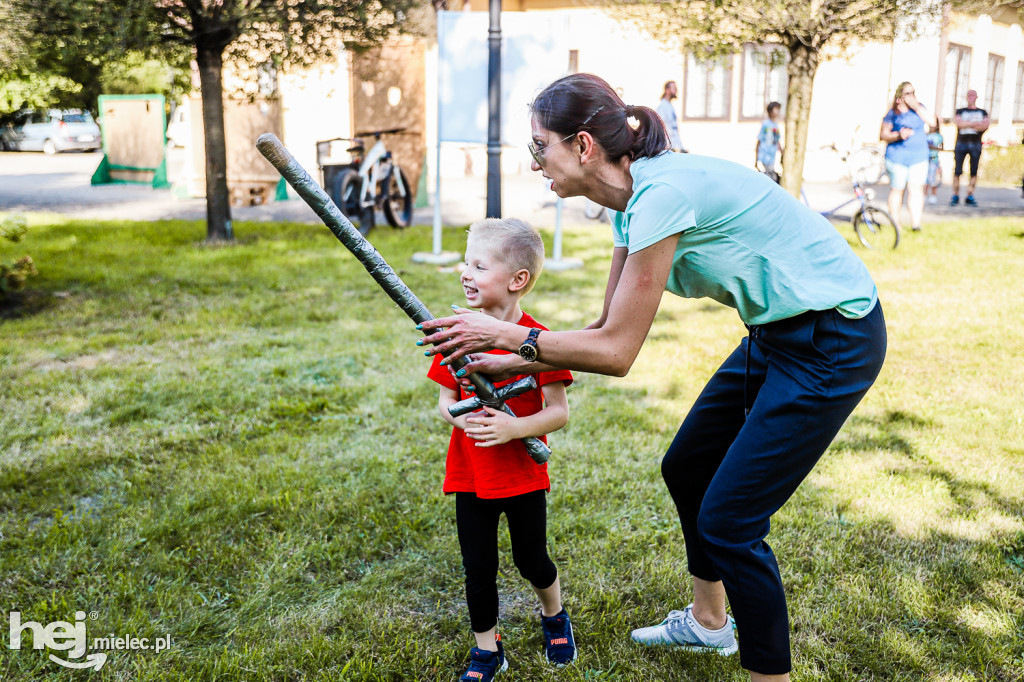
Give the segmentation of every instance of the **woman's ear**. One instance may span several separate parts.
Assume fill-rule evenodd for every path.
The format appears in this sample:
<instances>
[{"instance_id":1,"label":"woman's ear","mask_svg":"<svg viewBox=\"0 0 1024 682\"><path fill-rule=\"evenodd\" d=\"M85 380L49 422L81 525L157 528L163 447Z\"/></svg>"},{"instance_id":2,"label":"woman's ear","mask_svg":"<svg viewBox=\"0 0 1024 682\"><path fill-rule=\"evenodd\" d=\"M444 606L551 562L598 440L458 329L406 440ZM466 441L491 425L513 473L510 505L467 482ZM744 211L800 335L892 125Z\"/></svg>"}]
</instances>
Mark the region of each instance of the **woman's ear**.
<instances>
[{"instance_id":1,"label":"woman's ear","mask_svg":"<svg viewBox=\"0 0 1024 682\"><path fill-rule=\"evenodd\" d=\"M531 275L527 269L520 269L514 273L509 285L509 292L516 292L521 290L529 283Z\"/></svg>"},{"instance_id":2,"label":"woman's ear","mask_svg":"<svg viewBox=\"0 0 1024 682\"><path fill-rule=\"evenodd\" d=\"M597 153L596 147L596 143L593 137L589 132L584 131L579 133L576 139L579 146L580 159L581 163L585 163L595 158Z\"/></svg>"}]
</instances>

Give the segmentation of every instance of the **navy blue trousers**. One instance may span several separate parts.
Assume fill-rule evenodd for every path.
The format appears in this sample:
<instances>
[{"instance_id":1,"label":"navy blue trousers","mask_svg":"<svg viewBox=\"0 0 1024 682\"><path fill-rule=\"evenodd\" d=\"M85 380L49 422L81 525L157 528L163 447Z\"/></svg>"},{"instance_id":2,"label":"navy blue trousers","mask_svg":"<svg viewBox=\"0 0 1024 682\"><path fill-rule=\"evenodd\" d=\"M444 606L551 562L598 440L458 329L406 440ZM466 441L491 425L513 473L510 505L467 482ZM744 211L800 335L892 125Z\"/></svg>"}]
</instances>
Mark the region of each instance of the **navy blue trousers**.
<instances>
[{"instance_id":1,"label":"navy blue trousers","mask_svg":"<svg viewBox=\"0 0 1024 682\"><path fill-rule=\"evenodd\" d=\"M875 379L883 363L886 346L885 325L880 303L863 319L851 320L834 311L815 311L754 328L711 379L688 414L664 458L661 471L680 515L690 574L705 581L722 581L738 628L742 667L763 674L783 674L791 670L788 614L779 567L766 539L770 528L770 517L786 502L809 473Z\"/></svg>"}]
</instances>

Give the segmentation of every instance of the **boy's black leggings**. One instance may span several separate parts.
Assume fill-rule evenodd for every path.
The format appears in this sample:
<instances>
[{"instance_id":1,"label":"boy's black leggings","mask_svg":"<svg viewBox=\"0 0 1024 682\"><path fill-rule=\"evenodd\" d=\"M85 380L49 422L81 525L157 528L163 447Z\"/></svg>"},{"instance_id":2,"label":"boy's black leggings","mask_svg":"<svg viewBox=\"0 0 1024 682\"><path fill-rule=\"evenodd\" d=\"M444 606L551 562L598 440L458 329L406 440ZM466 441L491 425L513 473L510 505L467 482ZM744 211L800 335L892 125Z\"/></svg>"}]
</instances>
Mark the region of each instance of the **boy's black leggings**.
<instances>
[{"instance_id":1,"label":"boy's black leggings","mask_svg":"<svg viewBox=\"0 0 1024 682\"><path fill-rule=\"evenodd\" d=\"M522 577L539 589L546 589L553 584L557 576L557 569L549 557L546 546L546 491L539 490L522 495L497 499L480 499L473 493L456 493L456 516L458 535L466 576L466 594L471 626L474 632L486 632L497 625L499 600L496 581L498 568L498 541L497 532L500 515L504 513L507 519L514 563Z\"/></svg>"}]
</instances>

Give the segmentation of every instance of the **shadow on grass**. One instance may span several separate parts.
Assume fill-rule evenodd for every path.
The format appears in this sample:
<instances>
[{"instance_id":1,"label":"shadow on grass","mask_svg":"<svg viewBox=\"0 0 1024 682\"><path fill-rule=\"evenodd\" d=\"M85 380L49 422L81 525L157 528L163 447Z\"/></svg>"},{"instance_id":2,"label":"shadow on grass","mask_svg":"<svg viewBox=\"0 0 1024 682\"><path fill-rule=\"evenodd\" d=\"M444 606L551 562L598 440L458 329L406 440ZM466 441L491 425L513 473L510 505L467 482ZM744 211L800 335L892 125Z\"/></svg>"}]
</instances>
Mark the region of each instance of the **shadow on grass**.
<instances>
[{"instance_id":1,"label":"shadow on grass","mask_svg":"<svg viewBox=\"0 0 1024 682\"><path fill-rule=\"evenodd\" d=\"M888 411L879 417L854 414L847 423L846 430L849 435L841 434L832 446L833 451L859 453L863 452L888 451L899 454L916 461L927 457L918 452L907 437L910 431L933 426L933 422L926 418L900 411Z\"/></svg>"},{"instance_id":2,"label":"shadow on grass","mask_svg":"<svg viewBox=\"0 0 1024 682\"><path fill-rule=\"evenodd\" d=\"M1018 607L1024 601L1023 570L1013 564L1019 547L996 537L980 540L931 528L910 536L884 515L853 521L836 511L833 492L804 483L786 522L774 525L770 540L778 555L789 598L794 647L803 677L810 679L835 679L839 670L849 679L909 680L936 679L944 675L983 675L985 679L1012 681L1024 680L1024 617ZM928 467L918 475L937 477L949 484L957 515L969 518L978 500L963 491L981 491L1006 513L1020 516L1021 507L987 487L966 482L935 467ZM1017 542L1024 548L1024 537L1018 535Z\"/></svg>"},{"instance_id":3,"label":"shadow on grass","mask_svg":"<svg viewBox=\"0 0 1024 682\"><path fill-rule=\"evenodd\" d=\"M25 289L7 293L5 297L0 299L0 321L7 319L18 319L30 317L50 309L56 307L60 298L52 294L52 292L35 289Z\"/></svg>"}]
</instances>

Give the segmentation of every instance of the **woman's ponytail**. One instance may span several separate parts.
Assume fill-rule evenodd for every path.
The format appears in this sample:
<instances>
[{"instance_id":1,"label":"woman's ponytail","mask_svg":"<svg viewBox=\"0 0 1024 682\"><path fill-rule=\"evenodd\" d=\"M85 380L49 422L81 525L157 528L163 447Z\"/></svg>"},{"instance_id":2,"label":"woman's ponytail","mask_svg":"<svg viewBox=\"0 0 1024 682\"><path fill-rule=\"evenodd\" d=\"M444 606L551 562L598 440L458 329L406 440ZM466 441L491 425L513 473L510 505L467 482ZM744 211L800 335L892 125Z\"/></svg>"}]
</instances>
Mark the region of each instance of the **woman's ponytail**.
<instances>
[{"instance_id":1,"label":"woman's ponytail","mask_svg":"<svg viewBox=\"0 0 1024 682\"><path fill-rule=\"evenodd\" d=\"M634 141L630 149L632 158L636 159L656 156L661 153L671 148L671 142L664 122L654 109L644 106L626 106L626 117L633 117L639 122L639 126L634 130Z\"/></svg>"},{"instance_id":2,"label":"woman's ponytail","mask_svg":"<svg viewBox=\"0 0 1024 682\"><path fill-rule=\"evenodd\" d=\"M626 105L606 81L595 75L582 73L564 77L547 86L537 97L531 106L532 113L544 128L563 136L585 131L590 133L611 161L615 162L624 156L634 159L656 156L670 148L670 140L664 124L656 112L648 107ZM635 130L627 122L631 116L640 123Z\"/></svg>"}]
</instances>

